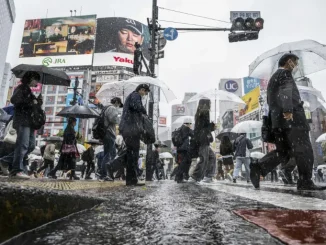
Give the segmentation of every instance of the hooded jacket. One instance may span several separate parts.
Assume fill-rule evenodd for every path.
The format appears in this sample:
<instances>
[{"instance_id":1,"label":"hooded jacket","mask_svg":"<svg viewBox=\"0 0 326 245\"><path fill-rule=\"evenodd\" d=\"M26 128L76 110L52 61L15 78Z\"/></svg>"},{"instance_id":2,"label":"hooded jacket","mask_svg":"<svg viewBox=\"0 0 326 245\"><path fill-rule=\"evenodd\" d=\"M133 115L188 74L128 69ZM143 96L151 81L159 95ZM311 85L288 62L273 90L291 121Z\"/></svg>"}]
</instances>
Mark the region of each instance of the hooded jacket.
<instances>
[{"instance_id":1,"label":"hooded jacket","mask_svg":"<svg viewBox=\"0 0 326 245\"><path fill-rule=\"evenodd\" d=\"M104 113L104 126L106 127L107 131L110 135L115 136L116 134L116 126L119 122L119 115L117 107L111 104L109 104Z\"/></svg>"}]
</instances>

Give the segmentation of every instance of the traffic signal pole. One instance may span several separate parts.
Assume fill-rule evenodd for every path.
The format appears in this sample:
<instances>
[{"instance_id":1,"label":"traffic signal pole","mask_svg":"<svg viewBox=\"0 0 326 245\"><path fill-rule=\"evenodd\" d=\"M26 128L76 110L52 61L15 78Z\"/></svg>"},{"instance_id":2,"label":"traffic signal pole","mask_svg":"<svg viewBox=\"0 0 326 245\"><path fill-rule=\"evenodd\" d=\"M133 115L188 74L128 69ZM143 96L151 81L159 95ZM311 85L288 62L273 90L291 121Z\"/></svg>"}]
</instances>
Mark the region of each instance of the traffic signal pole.
<instances>
[{"instance_id":1,"label":"traffic signal pole","mask_svg":"<svg viewBox=\"0 0 326 245\"><path fill-rule=\"evenodd\" d=\"M155 33L157 28L156 23L156 21L158 17L158 11L157 0L153 0L152 9L152 28L151 43L150 62L149 67L151 74L151 75L154 79L156 77L155 72L155 60L156 48L155 37L154 33ZM153 176L152 165L153 165L152 160L153 153L152 150L152 144L148 144L150 145L147 145L146 164L146 181L152 181L152 174ZM148 115L150 119L152 124L153 124L154 104L154 87L152 86L150 87L151 91L149 94L149 98Z\"/></svg>"}]
</instances>

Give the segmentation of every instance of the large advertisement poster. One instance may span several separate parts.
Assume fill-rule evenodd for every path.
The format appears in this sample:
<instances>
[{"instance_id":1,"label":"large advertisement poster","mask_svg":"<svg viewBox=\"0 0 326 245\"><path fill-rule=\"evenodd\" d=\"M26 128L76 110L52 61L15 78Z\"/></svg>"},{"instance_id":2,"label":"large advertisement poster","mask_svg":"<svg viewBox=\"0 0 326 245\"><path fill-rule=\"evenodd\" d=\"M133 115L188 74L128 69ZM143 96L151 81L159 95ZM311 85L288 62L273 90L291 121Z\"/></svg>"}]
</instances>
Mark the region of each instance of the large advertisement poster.
<instances>
[{"instance_id":1,"label":"large advertisement poster","mask_svg":"<svg viewBox=\"0 0 326 245\"><path fill-rule=\"evenodd\" d=\"M244 79L243 77L244 90L244 94L247 94L248 93L257 87L261 85L260 84L261 80L258 78L249 77L245 77Z\"/></svg>"},{"instance_id":2,"label":"large advertisement poster","mask_svg":"<svg viewBox=\"0 0 326 245\"><path fill-rule=\"evenodd\" d=\"M242 99L246 104L246 106L242 109L240 111L240 116L242 116L255 110L259 108L259 101L260 91L260 87L258 86L250 92L243 96Z\"/></svg>"},{"instance_id":3,"label":"large advertisement poster","mask_svg":"<svg viewBox=\"0 0 326 245\"><path fill-rule=\"evenodd\" d=\"M148 61L150 57L149 54L150 34L147 26L135 20L127 18L117 17L112 17L108 18L97 18L97 29L95 50L93 66L116 66L133 67L133 56L135 49L135 44L136 42L140 44L144 55Z\"/></svg>"},{"instance_id":4,"label":"large advertisement poster","mask_svg":"<svg viewBox=\"0 0 326 245\"><path fill-rule=\"evenodd\" d=\"M92 55L94 50L96 27L96 15L89 15L87 16L64 17L43 19L26 20L25 24L18 62L39 65L43 64L43 65L51 67L78 66L92 65Z\"/></svg>"}]
</instances>

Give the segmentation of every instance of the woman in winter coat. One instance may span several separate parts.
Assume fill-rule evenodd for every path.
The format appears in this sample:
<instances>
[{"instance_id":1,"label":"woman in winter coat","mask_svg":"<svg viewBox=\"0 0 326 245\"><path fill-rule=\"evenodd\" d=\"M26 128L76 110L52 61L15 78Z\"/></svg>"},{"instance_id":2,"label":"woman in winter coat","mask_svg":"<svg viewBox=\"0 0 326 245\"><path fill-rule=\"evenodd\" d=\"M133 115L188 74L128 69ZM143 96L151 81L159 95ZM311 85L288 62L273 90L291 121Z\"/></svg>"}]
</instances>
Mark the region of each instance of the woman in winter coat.
<instances>
[{"instance_id":1,"label":"woman in winter coat","mask_svg":"<svg viewBox=\"0 0 326 245\"><path fill-rule=\"evenodd\" d=\"M78 178L75 173L76 163L76 155L79 155L77 147L77 142L76 133L74 129L74 128L76 124L76 118L69 117L68 121L68 125L64 131L63 142L60 151L60 157L57 165L48 175L49 177L57 179L56 178L56 171L60 169L63 170L70 170L70 180L74 179L75 180L79 180L79 176ZM75 147L75 152L69 153L64 153L63 150L64 144L70 145L74 145Z\"/></svg>"},{"instance_id":2,"label":"woman in winter coat","mask_svg":"<svg viewBox=\"0 0 326 245\"><path fill-rule=\"evenodd\" d=\"M215 124L210 121L210 109L211 101L208 99L200 99L199 103L195 117L194 140L199 148L198 154L200 159L192 175L188 182L199 182L202 180L205 182L212 182L215 174L213 170L215 170L216 159L215 154L210 147L210 145L213 141L212 131L216 130L215 129Z\"/></svg>"},{"instance_id":3,"label":"woman in winter coat","mask_svg":"<svg viewBox=\"0 0 326 245\"><path fill-rule=\"evenodd\" d=\"M27 155L35 149L35 136L31 118L31 113L34 105L43 103L41 95L37 98L34 96L31 90L31 87L35 87L40 80L40 75L35 72L26 72L23 77L20 85L16 88L12 97L11 98L11 102L15 108L13 120L13 126L17 133L17 139L15 147L14 157L12 167L10 174L10 177L15 178L25 179L29 179L30 177L24 173L24 170L28 164Z\"/></svg>"},{"instance_id":4,"label":"woman in winter coat","mask_svg":"<svg viewBox=\"0 0 326 245\"><path fill-rule=\"evenodd\" d=\"M234 167L233 158L234 154L233 150L233 146L228 136L223 136L221 140L220 149L220 153L222 156L223 160L223 164L225 168L226 174L229 179L232 180L233 171Z\"/></svg>"}]
</instances>

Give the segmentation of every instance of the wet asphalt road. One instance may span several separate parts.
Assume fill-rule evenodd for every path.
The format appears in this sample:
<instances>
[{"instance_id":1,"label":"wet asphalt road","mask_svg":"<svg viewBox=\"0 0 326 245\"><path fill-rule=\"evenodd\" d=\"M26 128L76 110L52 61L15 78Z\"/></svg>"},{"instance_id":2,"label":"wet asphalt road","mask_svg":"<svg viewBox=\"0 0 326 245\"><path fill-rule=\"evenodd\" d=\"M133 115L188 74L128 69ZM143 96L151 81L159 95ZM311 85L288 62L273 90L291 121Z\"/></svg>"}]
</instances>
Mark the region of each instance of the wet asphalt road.
<instances>
[{"instance_id":1,"label":"wet asphalt road","mask_svg":"<svg viewBox=\"0 0 326 245\"><path fill-rule=\"evenodd\" d=\"M266 244L270 245L282 243L272 237L262 229L246 221L232 213L232 210L247 208L253 209L258 208L271 208L275 206L232 195L192 184L177 184L173 181L164 181L162 182L154 182L144 187L120 187L104 192L101 196L109 200L97 207L67 217L59 221L53 222L26 234L5 244L33 245L60 244L74 245L91 244L200 244Z\"/></svg>"}]
</instances>

